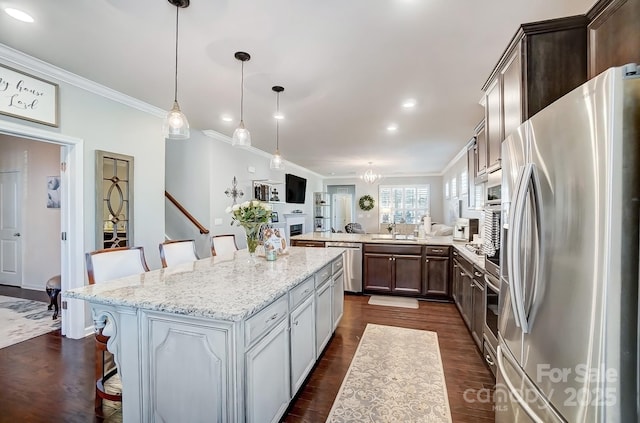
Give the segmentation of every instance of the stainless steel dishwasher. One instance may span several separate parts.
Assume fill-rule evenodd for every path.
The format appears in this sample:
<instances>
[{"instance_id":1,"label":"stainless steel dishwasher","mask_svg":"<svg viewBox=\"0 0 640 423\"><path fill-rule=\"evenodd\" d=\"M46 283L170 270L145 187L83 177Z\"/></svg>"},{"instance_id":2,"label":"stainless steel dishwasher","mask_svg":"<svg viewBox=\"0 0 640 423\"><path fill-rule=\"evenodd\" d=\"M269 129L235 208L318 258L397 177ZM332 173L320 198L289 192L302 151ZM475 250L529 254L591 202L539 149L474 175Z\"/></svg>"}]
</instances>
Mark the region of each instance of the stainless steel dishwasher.
<instances>
[{"instance_id":1,"label":"stainless steel dishwasher","mask_svg":"<svg viewBox=\"0 0 640 423\"><path fill-rule=\"evenodd\" d=\"M362 293L362 243L340 242L326 242L326 248L335 248L337 247L345 249L344 278L344 290L349 292L358 293Z\"/></svg>"}]
</instances>

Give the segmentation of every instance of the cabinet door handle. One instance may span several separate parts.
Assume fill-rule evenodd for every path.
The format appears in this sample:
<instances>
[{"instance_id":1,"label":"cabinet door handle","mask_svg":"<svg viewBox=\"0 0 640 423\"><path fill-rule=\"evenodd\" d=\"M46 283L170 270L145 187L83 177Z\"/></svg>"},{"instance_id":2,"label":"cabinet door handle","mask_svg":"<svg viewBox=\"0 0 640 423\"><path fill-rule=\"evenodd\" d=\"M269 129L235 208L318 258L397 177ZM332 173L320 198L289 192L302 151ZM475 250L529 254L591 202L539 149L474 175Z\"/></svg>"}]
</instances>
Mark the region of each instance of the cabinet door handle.
<instances>
[{"instance_id":1,"label":"cabinet door handle","mask_svg":"<svg viewBox=\"0 0 640 423\"><path fill-rule=\"evenodd\" d=\"M474 275L477 277L482 277L482 274L478 273L479 272L474 272Z\"/></svg>"},{"instance_id":2,"label":"cabinet door handle","mask_svg":"<svg viewBox=\"0 0 640 423\"><path fill-rule=\"evenodd\" d=\"M491 359L490 355L488 353L485 357L486 362L491 366L494 366L495 364Z\"/></svg>"},{"instance_id":3,"label":"cabinet door handle","mask_svg":"<svg viewBox=\"0 0 640 423\"><path fill-rule=\"evenodd\" d=\"M294 323L295 326L296 324L296 327L299 323L299 322L297 319Z\"/></svg>"},{"instance_id":4,"label":"cabinet door handle","mask_svg":"<svg viewBox=\"0 0 640 423\"><path fill-rule=\"evenodd\" d=\"M392 261L394 259L391 257L389 257L389 261Z\"/></svg>"},{"instance_id":5,"label":"cabinet door handle","mask_svg":"<svg viewBox=\"0 0 640 423\"><path fill-rule=\"evenodd\" d=\"M460 272L460 276L465 276L465 273L464 272Z\"/></svg>"},{"instance_id":6,"label":"cabinet door handle","mask_svg":"<svg viewBox=\"0 0 640 423\"><path fill-rule=\"evenodd\" d=\"M275 313L264 322L267 323L274 320L278 317L278 313Z\"/></svg>"},{"instance_id":7,"label":"cabinet door handle","mask_svg":"<svg viewBox=\"0 0 640 423\"><path fill-rule=\"evenodd\" d=\"M303 295L307 294L310 290L308 287L307 290L306 288L303 292Z\"/></svg>"},{"instance_id":8,"label":"cabinet door handle","mask_svg":"<svg viewBox=\"0 0 640 423\"><path fill-rule=\"evenodd\" d=\"M429 259L426 259L426 263L430 262L429 261Z\"/></svg>"}]
</instances>

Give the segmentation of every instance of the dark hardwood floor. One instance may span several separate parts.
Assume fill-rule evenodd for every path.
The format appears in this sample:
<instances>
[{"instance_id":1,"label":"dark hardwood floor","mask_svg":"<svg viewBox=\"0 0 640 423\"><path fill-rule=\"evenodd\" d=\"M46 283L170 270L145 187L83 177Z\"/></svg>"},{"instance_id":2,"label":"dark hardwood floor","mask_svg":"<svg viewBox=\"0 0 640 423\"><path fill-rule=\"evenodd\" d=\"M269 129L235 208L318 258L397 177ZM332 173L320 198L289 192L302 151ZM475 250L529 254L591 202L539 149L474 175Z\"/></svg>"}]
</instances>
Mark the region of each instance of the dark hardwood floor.
<instances>
[{"instance_id":1,"label":"dark hardwood floor","mask_svg":"<svg viewBox=\"0 0 640 423\"><path fill-rule=\"evenodd\" d=\"M345 312L339 327L306 383L293 401L283 422L324 422L329 412L367 323L372 323L435 331L438 335L453 422L494 422L494 415L491 402L465 401L464 392L470 390L466 398L477 398L478 393L492 393L494 381L454 305L445 303L421 302L418 310L367 305L368 297L349 295L345 297ZM116 410L105 407L106 419L96 418L93 411L94 393L94 340L92 336L79 340L68 339L54 332L0 350L0 422L119 422L122 414ZM6 287L0 286L0 295L11 296ZM16 292L14 296L23 298L34 292ZM46 293L41 301L47 301Z\"/></svg>"}]
</instances>

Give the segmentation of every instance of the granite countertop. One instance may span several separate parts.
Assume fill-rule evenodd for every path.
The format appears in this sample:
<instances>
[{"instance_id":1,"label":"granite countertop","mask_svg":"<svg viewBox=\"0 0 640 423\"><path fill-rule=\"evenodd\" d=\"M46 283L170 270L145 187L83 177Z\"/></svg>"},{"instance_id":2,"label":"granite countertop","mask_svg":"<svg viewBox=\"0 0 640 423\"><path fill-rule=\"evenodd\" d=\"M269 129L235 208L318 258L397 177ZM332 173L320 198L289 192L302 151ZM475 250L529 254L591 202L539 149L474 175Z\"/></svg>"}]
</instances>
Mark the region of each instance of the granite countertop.
<instances>
[{"instance_id":1,"label":"granite countertop","mask_svg":"<svg viewBox=\"0 0 640 423\"><path fill-rule=\"evenodd\" d=\"M478 255L471 251L465 246L467 242L453 241L452 236L428 236L427 238L403 239L379 239L381 234L365 234L343 233L319 232L313 232L291 237L292 240L333 242L377 243L382 244L398 244L421 245L440 245L453 246L460 254L479 268L484 270L484 255Z\"/></svg>"},{"instance_id":2,"label":"granite countertop","mask_svg":"<svg viewBox=\"0 0 640 423\"><path fill-rule=\"evenodd\" d=\"M240 321L254 314L342 254L344 249L338 248L322 249L298 247L289 247L287 255L279 256L277 260L270 262L261 257L257 257L254 263L249 262L248 250L240 250L228 256L216 256L177 266L151 271L138 275L74 289L64 292L65 296L97 303L122 306L230 321Z\"/></svg>"}]
</instances>

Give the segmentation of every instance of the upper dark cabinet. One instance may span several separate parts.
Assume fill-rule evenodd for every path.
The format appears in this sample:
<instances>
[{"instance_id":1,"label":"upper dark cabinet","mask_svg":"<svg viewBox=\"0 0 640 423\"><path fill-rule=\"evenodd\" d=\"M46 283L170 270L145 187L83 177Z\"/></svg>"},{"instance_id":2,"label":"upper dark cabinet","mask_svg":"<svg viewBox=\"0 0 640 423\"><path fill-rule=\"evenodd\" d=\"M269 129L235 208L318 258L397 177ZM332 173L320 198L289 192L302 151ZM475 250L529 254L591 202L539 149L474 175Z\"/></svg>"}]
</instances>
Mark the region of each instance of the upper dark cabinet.
<instances>
[{"instance_id":1,"label":"upper dark cabinet","mask_svg":"<svg viewBox=\"0 0 640 423\"><path fill-rule=\"evenodd\" d=\"M640 0L600 0L586 13L589 20L588 29L588 77L592 78L610 67L623 65L629 63L640 63Z\"/></svg>"},{"instance_id":2,"label":"upper dark cabinet","mask_svg":"<svg viewBox=\"0 0 640 423\"><path fill-rule=\"evenodd\" d=\"M531 23L522 24L514 36L482 88L485 94L485 134L487 139L486 172L500 168L500 148L502 140L526 120L542 109L587 80L587 16L582 15ZM478 165L478 174L482 172L482 167Z\"/></svg>"}]
</instances>

